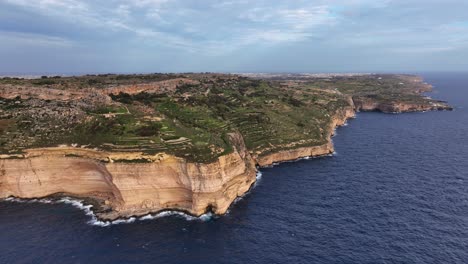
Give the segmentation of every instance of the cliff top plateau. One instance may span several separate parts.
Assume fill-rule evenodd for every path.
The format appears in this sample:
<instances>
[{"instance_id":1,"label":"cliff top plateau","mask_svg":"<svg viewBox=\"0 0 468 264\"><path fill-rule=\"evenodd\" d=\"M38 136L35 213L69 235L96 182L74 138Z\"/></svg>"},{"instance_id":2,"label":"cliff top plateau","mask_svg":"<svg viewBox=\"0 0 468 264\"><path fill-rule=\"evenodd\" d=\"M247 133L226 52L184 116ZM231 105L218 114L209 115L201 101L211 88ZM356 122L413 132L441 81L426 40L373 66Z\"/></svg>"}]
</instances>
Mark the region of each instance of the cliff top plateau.
<instances>
[{"instance_id":1,"label":"cliff top plateau","mask_svg":"<svg viewBox=\"0 0 468 264\"><path fill-rule=\"evenodd\" d=\"M451 108L444 103L420 95L432 88L417 76L403 75L351 74L347 75L267 74L247 74L247 76L223 74L163 74L123 75L106 74L71 77L43 77L39 79L0 78L0 154L22 154L28 149L65 145L119 152L140 152L151 156L160 153L167 153L197 162L208 162L233 151L227 133L238 132L243 135L248 150L259 155L291 148L320 145L327 141L330 119L339 110L354 100L357 110L379 110L385 112L413 111ZM144 158L132 161L150 161Z\"/></svg>"}]
</instances>

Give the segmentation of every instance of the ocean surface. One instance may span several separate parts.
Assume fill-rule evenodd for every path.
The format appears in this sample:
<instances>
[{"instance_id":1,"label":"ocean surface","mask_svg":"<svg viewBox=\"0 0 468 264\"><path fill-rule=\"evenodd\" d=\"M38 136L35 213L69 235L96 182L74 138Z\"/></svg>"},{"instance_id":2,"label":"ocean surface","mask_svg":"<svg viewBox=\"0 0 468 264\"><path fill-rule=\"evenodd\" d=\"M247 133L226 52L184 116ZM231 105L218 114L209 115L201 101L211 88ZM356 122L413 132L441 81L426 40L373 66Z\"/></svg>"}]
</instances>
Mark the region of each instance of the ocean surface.
<instances>
[{"instance_id":1,"label":"ocean surface","mask_svg":"<svg viewBox=\"0 0 468 264\"><path fill-rule=\"evenodd\" d=\"M337 153L333 156L299 161L261 169L262 174L254 189L231 207L227 215L219 217L206 216L202 219L192 219L176 214L136 219L131 223L118 223L100 227L85 210L81 210L67 201L57 204L6 201L0 202L0 263L468 263L468 74L446 74L424 74L425 80L435 86L436 92L429 94L435 98L449 101L456 109L452 111L400 114L360 113L344 127L338 129L334 141Z\"/></svg>"}]
</instances>

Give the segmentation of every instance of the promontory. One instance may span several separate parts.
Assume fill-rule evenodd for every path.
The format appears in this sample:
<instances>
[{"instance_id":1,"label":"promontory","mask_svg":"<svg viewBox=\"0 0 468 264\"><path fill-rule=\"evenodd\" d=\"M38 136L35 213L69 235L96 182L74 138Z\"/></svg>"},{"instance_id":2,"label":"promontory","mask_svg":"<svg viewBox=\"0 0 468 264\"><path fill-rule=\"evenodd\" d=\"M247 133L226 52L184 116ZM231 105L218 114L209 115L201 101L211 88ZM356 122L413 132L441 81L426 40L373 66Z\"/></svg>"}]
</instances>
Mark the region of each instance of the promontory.
<instances>
[{"instance_id":1,"label":"promontory","mask_svg":"<svg viewBox=\"0 0 468 264\"><path fill-rule=\"evenodd\" d=\"M336 126L342 125L358 111L378 111L389 113L452 109L444 102L432 99L423 94L432 90L420 77L408 75L372 74L241 74L187 73L183 74L110 74L75 76L44 76L37 78L25 78L5 77L0 79L0 199L11 197L36 198L51 196L69 196L89 199L95 204L96 214L102 219L113 219L151 213L169 209L183 211L193 215L200 215L208 211L223 215L234 200L248 191L256 179L257 167L310 156L326 155L333 152L331 137Z\"/></svg>"}]
</instances>

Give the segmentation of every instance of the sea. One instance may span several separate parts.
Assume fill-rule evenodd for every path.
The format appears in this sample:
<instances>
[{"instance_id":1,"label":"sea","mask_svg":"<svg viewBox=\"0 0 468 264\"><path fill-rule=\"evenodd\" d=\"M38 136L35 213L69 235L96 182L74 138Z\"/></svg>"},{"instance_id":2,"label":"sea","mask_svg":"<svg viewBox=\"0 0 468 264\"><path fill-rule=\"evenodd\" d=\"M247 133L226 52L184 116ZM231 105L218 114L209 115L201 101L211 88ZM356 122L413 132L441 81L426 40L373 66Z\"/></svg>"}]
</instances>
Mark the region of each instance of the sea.
<instances>
[{"instance_id":1,"label":"sea","mask_svg":"<svg viewBox=\"0 0 468 264\"><path fill-rule=\"evenodd\" d=\"M448 101L456 110L400 114L360 113L345 126L338 129L333 141L337 152L331 156L299 160L260 169L257 182L250 192L232 204L227 215L219 216L207 215L197 218L171 212L109 223L96 220L90 207L70 199L53 202L49 200L24 201L14 200L0 202L0 263L468 263L468 73L425 73L423 78L436 88L431 97Z\"/></svg>"}]
</instances>

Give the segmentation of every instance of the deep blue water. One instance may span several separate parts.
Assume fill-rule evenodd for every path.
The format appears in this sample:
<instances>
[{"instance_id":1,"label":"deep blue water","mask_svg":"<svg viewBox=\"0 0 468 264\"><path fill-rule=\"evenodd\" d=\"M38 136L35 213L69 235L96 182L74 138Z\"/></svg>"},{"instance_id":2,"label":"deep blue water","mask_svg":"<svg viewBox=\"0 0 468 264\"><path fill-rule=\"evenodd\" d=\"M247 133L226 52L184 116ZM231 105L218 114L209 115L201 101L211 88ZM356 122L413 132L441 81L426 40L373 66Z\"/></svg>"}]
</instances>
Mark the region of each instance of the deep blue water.
<instances>
[{"instance_id":1,"label":"deep blue water","mask_svg":"<svg viewBox=\"0 0 468 264\"><path fill-rule=\"evenodd\" d=\"M430 96L448 101L457 109L452 112L433 112L396 115L373 113L361 113L345 127L339 129L334 141L337 152L335 156L281 164L272 168L262 169L263 176L252 192L234 205L228 215L206 221L188 221L179 215L106 227L88 225L89 217L74 207L62 204L18 203L0 202L0 263L229 263L468 263L468 74L425 74L426 81L435 85L437 91Z\"/></svg>"}]
</instances>

